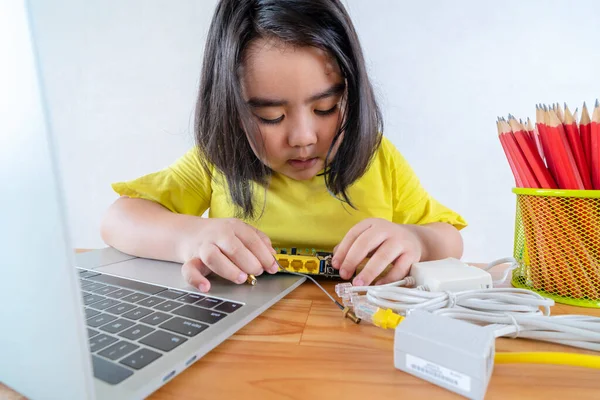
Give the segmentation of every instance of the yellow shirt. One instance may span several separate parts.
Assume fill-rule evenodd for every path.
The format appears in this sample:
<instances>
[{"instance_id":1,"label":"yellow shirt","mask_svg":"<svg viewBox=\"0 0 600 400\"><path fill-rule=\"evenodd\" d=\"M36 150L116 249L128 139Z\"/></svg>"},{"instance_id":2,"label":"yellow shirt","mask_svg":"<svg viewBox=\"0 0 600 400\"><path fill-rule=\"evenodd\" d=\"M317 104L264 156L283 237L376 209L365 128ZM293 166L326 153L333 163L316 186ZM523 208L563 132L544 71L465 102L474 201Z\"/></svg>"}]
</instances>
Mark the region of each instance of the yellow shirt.
<instances>
[{"instance_id":1,"label":"yellow shirt","mask_svg":"<svg viewBox=\"0 0 600 400\"><path fill-rule=\"evenodd\" d=\"M446 222L461 230L467 225L461 216L439 203L425 191L409 164L389 140L384 137L369 168L364 175L348 188L347 192L356 209L336 199L327 192L323 176L318 176L306 181L298 181L279 174L274 174L266 193L264 188L255 185L256 207L259 215L264 203L264 211L258 220L244 220L270 237L274 247L288 247L311 248L329 251L340 242L350 228L362 220L369 218L381 218L400 224L424 224L436 222ZM222 174L213 172L212 181L202 169L196 149L191 149L169 167L127 182L116 183L111 186L119 195L150 200L159 203L173 212L201 216L208 209L210 218L226 218L234 216L234 207L229 198L226 184Z\"/></svg>"}]
</instances>

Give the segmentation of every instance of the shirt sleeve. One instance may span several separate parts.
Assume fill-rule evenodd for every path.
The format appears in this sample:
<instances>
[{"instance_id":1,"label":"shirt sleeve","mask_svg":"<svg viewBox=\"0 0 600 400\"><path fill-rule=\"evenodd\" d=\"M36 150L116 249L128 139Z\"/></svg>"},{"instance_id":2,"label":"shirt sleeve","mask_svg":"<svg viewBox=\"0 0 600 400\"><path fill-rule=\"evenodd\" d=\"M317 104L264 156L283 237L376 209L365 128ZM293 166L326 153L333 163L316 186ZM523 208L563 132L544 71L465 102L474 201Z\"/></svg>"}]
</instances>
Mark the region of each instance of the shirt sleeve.
<instances>
[{"instance_id":1,"label":"shirt sleeve","mask_svg":"<svg viewBox=\"0 0 600 400\"><path fill-rule=\"evenodd\" d=\"M386 141L385 145L389 147L389 164L392 174L393 206L394 204L393 222L401 224L416 224L420 225L437 222L442 222L450 224L460 230L468 225L462 216L442 204L435 199L424 189L412 168L406 160L400 153L391 143Z\"/></svg>"},{"instance_id":2,"label":"shirt sleeve","mask_svg":"<svg viewBox=\"0 0 600 400\"><path fill-rule=\"evenodd\" d=\"M209 207L212 194L211 179L202 166L200 160L198 151L194 147L168 167L162 170L142 176L133 180L122 182L113 183L112 187L115 192L122 196L145 199L161 204L172 212L191 215L202 215Z\"/></svg>"}]
</instances>

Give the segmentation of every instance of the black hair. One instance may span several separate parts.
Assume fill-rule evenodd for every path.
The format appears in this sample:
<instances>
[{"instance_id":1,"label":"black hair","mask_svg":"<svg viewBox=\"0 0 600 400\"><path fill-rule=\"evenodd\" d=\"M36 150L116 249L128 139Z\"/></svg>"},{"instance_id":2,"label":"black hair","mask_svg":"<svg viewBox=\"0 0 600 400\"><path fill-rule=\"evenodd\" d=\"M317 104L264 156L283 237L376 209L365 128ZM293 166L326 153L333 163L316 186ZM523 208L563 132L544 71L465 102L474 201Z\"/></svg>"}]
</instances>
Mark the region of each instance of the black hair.
<instances>
[{"instance_id":1,"label":"black hair","mask_svg":"<svg viewBox=\"0 0 600 400\"><path fill-rule=\"evenodd\" d=\"M327 188L335 196L352 206L346 189L364 174L381 140L382 118L368 77L360 43L350 17L339 0L222 0L217 5L207 37L195 115L195 137L204 167L208 172L212 164L226 179L231 198L238 210L236 217L255 218L252 181L267 186L272 171L257 158L249 142L260 135L246 134L258 130L251 112L243 97L239 73L248 43L260 38L275 39L294 46L312 46L324 50L337 62L346 85L343 119L332 143L332 147L343 132L344 136L333 159L326 162L324 177Z\"/></svg>"}]
</instances>

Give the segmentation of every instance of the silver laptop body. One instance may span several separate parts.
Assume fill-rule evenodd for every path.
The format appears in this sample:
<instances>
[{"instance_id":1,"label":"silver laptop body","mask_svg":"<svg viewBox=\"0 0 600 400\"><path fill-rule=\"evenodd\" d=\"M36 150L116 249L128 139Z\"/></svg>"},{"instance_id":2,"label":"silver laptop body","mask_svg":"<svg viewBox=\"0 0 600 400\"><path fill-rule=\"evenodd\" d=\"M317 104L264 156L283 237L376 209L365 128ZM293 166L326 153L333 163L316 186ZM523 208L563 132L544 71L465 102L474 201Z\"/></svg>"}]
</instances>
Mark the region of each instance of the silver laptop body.
<instances>
[{"instance_id":1,"label":"silver laptop body","mask_svg":"<svg viewBox=\"0 0 600 400\"><path fill-rule=\"evenodd\" d=\"M60 181L53 150L53 141L47 116L26 1L0 2L0 56L7 68L0 70L0 252L0 381L31 399L133 399L146 397L253 319L304 281L304 277L276 274L259 276L257 286L236 285L214 277L209 295L202 295L183 280L179 264L136 258L108 248L74 256L66 228Z\"/></svg>"}]
</instances>

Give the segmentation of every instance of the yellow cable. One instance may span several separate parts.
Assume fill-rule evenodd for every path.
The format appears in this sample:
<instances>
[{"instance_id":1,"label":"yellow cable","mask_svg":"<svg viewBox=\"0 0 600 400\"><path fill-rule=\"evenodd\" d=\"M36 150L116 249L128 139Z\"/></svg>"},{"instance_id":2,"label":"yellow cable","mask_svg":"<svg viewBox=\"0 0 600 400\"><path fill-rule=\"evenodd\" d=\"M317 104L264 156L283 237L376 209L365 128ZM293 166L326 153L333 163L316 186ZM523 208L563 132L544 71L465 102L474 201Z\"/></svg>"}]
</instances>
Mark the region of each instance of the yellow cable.
<instances>
[{"instance_id":1,"label":"yellow cable","mask_svg":"<svg viewBox=\"0 0 600 400\"><path fill-rule=\"evenodd\" d=\"M396 313L395 313L390 309L384 309L380 308L372 315L372 320L373 324L384 329L390 328L395 329L400 322L405 318Z\"/></svg>"},{"instance_id":2,"label":"yellow cable","mask_svg":"<svg viewBox=\"0 0 600 400\"><path fill-rule=\"evenodd\" d=\"M567 365L591 368L600 369L600 356L573 353L555 352L499 352L495 354L495 363L525 363L548 364Z\"/></svg>"}]
</instances>

